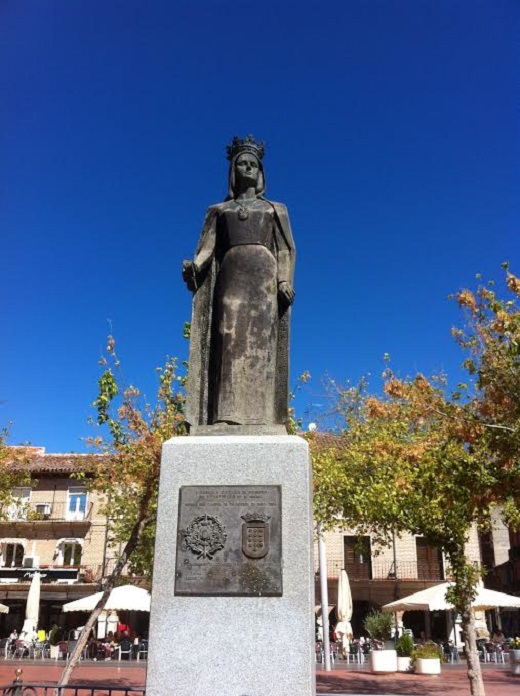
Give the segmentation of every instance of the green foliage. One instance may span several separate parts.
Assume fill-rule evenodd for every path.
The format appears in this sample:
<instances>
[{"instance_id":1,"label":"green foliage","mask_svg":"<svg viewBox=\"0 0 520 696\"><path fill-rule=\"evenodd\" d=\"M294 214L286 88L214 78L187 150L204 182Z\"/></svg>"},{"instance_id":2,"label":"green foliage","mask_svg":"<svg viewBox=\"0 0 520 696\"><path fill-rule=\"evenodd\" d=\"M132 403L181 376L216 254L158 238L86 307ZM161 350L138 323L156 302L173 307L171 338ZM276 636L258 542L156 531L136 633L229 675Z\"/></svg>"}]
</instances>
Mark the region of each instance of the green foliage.
<instances>
[{"instance_id":1,"label":"green foliage","mask_svg":"<svg viewBox=\"0 0 520 696\"><path fill-rule=\"evenodd\" d=\"M411 657L413 653L414 649L414 643L412 638L409 634L405 633L400 636L396 643L396 649L398 657Z\"/></svg>"},{"instance_id":2,"label":"green foliage","mask_svg":"<svg viewBox=\"0 0 520 696\"><path fill-rule=\"evenodd\" d=\"M384 613L373 609L364 619L364 628L371 638L381 643L390 639L392 634L393 618L390 613Z\"/></svg>"},{"instance_id":3,"label":"green foliage","mask_svg":"<svg viewBox=\"0 0 520 696\"><path fill-rule=\"evenodd\" d=\"M99 393L97 399L93 402L93 406L97 408L98 413L97 422L101 425L110 420L109 413L109 408L113 400L119 391L116 380L111 370L107 368L98 380Z\"/></svg>"},{"instance_id":4,"label":"green foliage","mask_svg":"<svg viewBox=\"0 0 520 696\"><path fill-rule=\"evenodd\" d=\"M137 522L143 520L129 563L130 572L150 577L152 572L159 476L162 444L172 437L186 433L184 414L185 398L181 390L183 377L177 375L177 360L169 357L164 366L156 369L158 380L156 403L153 407L145 401L137 388L131 385L125 387L119 360L115 350L115 339L110 335L107 346L107 356L102 358L101 364L105 368L100 378L98 395L93 404L97 411L97 417L93 425L104 430L103 434L89 438L88 443L101 455L92 457L87 475L83 473L78 475L90 489L105 493L101 512L107 515L109 522L109 544L116 550L130 538Z\"/></svg>"},{"instance_id":5,"label":"green foliage","mask_svg":"<svg viewBox=\"0 0 520 696\"><path fill-rule=\"evenodd\" d=\"M441 647L435 643L430 641L416 647L413 651L412 656L413 660L420 659L439 659L442 663L444 659L443 653Z\"/></svg>"},{"instance_id":6,"label":"green foliage","mask_svg":"<svg viewBox=\"0 0 520 696\"><path fill-rule=\"evenodd\" d=\"M54 646L58 644L59 640L59 627L55 624L54 623L49 632L49 643Z\"/></svg>"}]
</instances>

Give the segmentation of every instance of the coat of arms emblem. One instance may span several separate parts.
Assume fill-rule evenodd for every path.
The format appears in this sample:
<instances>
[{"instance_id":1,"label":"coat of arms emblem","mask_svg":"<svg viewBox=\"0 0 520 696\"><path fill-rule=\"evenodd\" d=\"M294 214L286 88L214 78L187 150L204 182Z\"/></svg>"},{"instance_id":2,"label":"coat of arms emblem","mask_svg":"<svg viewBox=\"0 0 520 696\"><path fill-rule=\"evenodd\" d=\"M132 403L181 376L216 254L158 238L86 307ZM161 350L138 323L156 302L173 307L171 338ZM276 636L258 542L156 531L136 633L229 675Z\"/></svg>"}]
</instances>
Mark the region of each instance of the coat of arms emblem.
<instances>
[{"instance_id":1,"label":"coat of arms emblem","mask_svg":"<svg viewBox=\"0 0 520 696\"><path fill-rule=\"evenodd\" d=\"M265 557L269 550L269 531L270 527L269 523L270 517L261 513L248 513L242 517L244 523L242 527L242 552L248 557L254 559L259 559Z\"/></svg>"},{"instance_id":2,"label":"coat of arms emblem","mask_svg":"<svg viewBox=\"0 0 520 696\"><path fill-rule=\"evenodd\" d=\"M189 550L196 555L198 560L204 559L212 560L216 553L223 548L227 537L224 528L216 518L208 515L203 515L196 518L189 524L184 533L183 550Z\"/></svg>"}]
</instances>

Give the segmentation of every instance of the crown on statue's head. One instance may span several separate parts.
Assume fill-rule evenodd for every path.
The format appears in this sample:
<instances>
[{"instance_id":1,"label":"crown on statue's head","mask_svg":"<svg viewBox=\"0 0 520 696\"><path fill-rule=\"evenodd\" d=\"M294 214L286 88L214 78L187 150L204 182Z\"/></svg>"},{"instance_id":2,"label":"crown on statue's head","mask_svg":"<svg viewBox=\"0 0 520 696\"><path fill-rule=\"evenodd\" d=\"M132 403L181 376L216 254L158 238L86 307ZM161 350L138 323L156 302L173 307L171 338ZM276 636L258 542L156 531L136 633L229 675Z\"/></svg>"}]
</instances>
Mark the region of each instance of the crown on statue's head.
<instances>
[{"instance_id":1,"label":"crown on statue's head","mask_svg":"<svg viewBox=\"0 0 520 696\"><path fill-rule=\"evenodd\" d=\"M231 161L235 156L243 152L248 152L253 154L260 160L262 159L265 153L265 144L262 142L257 142L251 134L242 139L237 136L234 137L231 145L227 145L227 159Z\"/></svg>"}]
</instances>

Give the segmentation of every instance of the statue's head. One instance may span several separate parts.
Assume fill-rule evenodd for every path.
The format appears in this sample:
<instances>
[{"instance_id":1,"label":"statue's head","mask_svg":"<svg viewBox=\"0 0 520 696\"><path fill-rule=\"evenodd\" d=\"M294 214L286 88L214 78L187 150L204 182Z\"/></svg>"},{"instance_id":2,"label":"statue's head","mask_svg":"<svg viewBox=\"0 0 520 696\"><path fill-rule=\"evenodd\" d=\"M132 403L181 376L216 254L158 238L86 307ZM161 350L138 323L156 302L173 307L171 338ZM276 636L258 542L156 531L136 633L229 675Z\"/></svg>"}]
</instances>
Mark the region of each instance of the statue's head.
<instances>
[{"instance_id":1,"label":"statue's head","mask_svg":"<svg viewBox=\"0 0 520 696\"><path fill-rule=\"evenodd\" d=\"M266 187L265 182L265 178L262 160L265 150L264 143L255 141L252 135L248 135L245 139L242 140L235 136L231 145L227 146L227 158L230 163L228 181L228 189L227 200L235 198L238 178L250 179L250 183L255 186L256 197L261 197L265 192Z\"/></svg>"}]
</instances>

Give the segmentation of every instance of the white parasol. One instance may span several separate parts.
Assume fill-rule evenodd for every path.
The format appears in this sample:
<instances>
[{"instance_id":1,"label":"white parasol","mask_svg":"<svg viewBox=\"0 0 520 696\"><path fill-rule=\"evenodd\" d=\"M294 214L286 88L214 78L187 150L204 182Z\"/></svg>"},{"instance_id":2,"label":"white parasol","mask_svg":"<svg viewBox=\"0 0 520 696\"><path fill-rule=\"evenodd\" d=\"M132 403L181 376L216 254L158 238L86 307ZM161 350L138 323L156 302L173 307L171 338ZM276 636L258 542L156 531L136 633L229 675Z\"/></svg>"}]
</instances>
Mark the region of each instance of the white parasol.
<instances>
[{"instance_id":1,"label":"white parasol","mask_svg":"<svg viewBox=\"0 0 520 696\"><path fill-rule=\"evenodd\" d=\"M338 580L338 598L336 611L338 622L335 628L336 635L342 645L342 651L344 655L349 652L349 640L352 635L351 618L352 620L353 606L350 585L346 571L342 568Z\"/></svg>"},{"instance_id":2,"label":"white parasol","mask_svg":"<svg viewBox=\"0 0 520 696\"><path fill-rule=\"evenodd\" d=\"M416 610L432 611L441 610L453 610L453 605L446 600L446 591L454 585L450 581L431 587L385 605L381 609L385 612L392 612ZM507 607L516 608L520 607L520 597L515 596L484 588L480 581L477 586L477 593L472 605L473 611L481 611L501 607Z\"/></svg>"},{"instance_id":3,"label":"white parasol","mask_svg":"<svg viewBox=\"0 0 520 696\"><path fill-rule=\"evenodd\" d=\"M125 585L114 588L111 592L104 608L107 611L141 611L150 612L151 596L147 590L131 585ZM102 591L68 603L63 605L62 610L66 612L82 611L89 612L93 611L102 595Z\"/></svg>"},{"instance_id":4,"label":"white parasol","mask_svg":"<svg viewBox=\"0 0 520 696\"><path fill-rule=\"evenodd\" d=\"M27 636L31 637L38 627L41 584L41 576L39 572L35 572L32 577L31 583L29 588L26 606L25 619L22 630L22 634L26 634Z\"/></svg>"}]
</instances>

